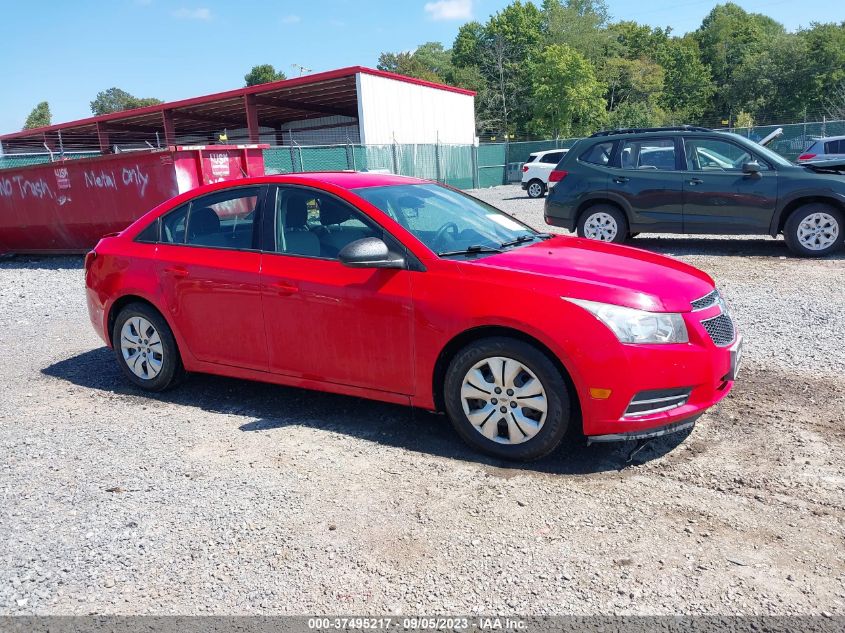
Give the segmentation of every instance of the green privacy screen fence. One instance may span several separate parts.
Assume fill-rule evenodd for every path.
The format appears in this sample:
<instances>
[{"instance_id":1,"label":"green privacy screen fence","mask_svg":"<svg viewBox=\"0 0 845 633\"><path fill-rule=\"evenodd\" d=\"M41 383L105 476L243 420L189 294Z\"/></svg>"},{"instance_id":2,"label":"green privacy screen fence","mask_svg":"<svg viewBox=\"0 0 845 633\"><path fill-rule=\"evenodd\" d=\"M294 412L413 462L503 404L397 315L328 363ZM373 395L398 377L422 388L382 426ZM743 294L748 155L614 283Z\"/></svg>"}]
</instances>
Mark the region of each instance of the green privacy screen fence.
<instances>
[{"instance_id":1,"label":"green privacy screen fence","mask_svg":"<svg viewBox=\"0 0 845 633\"><path fill-rule=\"evenodd\" d=\"M531 152L570 147L577 139L562 139L548 141L482 144L476 147L471 145L416 144L318 146L292 146L272 147L264 151L265 171L270 174L353 169L359 171L381 171L439 181L461 189L496 186L507 182L509 163L512 169L519 169L517 163L524 163Z\"/></svg>"}]
</instances>

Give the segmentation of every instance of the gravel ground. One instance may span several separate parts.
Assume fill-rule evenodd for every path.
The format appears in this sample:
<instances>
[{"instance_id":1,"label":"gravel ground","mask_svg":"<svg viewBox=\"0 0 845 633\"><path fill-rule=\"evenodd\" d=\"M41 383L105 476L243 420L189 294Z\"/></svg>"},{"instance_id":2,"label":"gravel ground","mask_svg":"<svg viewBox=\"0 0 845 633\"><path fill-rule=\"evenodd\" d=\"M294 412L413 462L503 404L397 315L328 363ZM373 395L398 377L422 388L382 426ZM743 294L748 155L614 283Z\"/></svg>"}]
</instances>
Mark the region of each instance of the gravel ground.
<instances>
[{"instance_id":1,"label":"gravel ground","mask_svg":"<svg viewBox=\"0 0 845 633\"><path fill-rule=\"evenodd\" d=\"M745 370L732 395L703 417L691 434L654 441L627 463L631 445L569 446L544 461L521 467L482 458L463 447L444 417L391 405L207 376L193 376L177 390L153 397L129 387L89 326L82 291L81 258L11 259L0 265L0 613L75 614L319 613L722 614L845 614L845 422L844 257L818 261L792 259L780 240L649 237L635 240L637 246L675 255L710 272L732 301L748 344ZM478 192L530 223L542 227L542 201L529 201L516 186Z\"/></svg>"}]
</instances>

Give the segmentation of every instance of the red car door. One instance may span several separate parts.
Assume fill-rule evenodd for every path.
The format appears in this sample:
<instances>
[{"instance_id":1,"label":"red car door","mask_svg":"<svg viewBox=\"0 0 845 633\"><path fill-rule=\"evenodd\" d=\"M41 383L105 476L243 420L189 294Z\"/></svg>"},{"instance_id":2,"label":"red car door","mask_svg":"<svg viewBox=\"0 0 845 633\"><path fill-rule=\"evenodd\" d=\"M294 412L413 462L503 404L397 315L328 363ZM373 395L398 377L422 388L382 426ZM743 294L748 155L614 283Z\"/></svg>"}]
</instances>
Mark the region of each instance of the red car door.
<instances>
[{"instance_id":1,"label":"red car door","mask_svg":"<svg viewBox=\"0 0 845 633\"><path fill-rule=\"evenodd\" d=\"M162 218L161 238L157 254L157 270L169 316L186 342L190 354L200 361L267 371L268 358L262 311L259 274L261 255L255 244L255 221L263 188L254 186L224 190L200 197L172 211Z\"/></svg>"},{"instance_id":2,"label":"red car door","mask_svg":"<svg viewBox=\"0 0 845 633\"><path fill-rule=\"evenodd\" d=\"M262 257L261 283L271 371L292 376L403 394L413 394L412 306L409 270L350 268L340 263L336 254L348 243L364 237L383 237L384 231L355 208L325 192L297 187L278 187L268 193L265 234L271 234L269 249Z\"/></svg>"}]
</instances>

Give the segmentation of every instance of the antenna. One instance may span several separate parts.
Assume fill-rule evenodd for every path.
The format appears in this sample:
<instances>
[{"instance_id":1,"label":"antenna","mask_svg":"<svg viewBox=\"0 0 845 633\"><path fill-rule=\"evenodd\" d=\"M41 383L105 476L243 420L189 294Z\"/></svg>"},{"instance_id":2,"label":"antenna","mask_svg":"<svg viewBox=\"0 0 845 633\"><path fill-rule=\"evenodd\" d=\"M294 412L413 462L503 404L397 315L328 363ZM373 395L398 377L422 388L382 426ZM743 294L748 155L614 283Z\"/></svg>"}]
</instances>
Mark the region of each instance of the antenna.
<instances>
[{"instance_id":1,"label":"antenna","mask_svg":"<svg viewBox=\"0 0 845 633\"><path fill-rule=\"evenodd\" d=\"M291 67L300 69L299 70L299 77L303 76L303 74L313 72L313 70L309 68L303 66L299 64L293 63Z\"/></svg>"}]
</instances>

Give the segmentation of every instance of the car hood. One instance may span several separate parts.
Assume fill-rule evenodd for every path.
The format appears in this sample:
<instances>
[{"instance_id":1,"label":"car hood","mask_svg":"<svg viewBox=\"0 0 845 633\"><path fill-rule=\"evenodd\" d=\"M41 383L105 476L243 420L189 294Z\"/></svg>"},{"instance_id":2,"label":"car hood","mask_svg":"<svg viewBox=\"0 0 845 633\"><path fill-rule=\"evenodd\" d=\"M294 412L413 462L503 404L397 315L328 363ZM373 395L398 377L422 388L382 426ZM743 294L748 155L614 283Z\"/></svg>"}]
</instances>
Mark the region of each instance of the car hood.
<instances>
[{"instance_id":1,"label":"car hood","mask_svg":"<svg viewBox=\"0 0 845 633\"><path fill-rule=\"evenodd\" d=\"M683 312L691 310L690 302L704 296L714 289L714 281L705 272L677 260L640 249L579 238L560 236L477 260L472 265L477 270L493 267L536 276L535 288L547 282L555 283L555 291L565 297L591 300L653 311Z\"/></svg>"}]
</instances>

